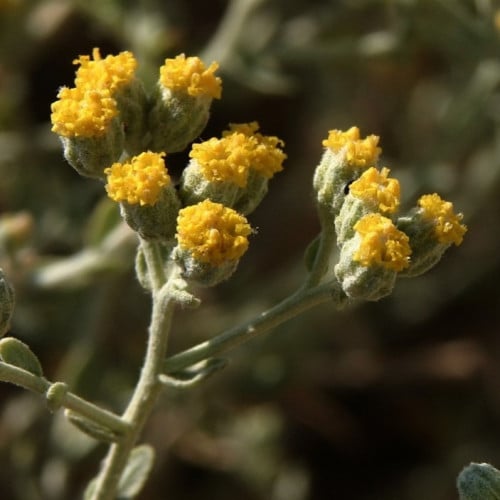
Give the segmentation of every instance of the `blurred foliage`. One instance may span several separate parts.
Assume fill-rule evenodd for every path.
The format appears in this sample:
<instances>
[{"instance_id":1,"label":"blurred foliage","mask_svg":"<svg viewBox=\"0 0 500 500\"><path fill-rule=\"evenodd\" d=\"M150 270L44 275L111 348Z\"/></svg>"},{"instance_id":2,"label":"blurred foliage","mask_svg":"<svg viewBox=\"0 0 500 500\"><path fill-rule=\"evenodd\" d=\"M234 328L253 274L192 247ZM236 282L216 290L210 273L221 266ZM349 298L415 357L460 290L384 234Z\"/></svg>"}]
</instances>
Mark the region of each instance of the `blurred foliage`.
<instances>
[{"instance_id":1,"label":"blurred foliage","mask_svg":"<svg viewBox=\"0 0 500 500\"><path fill-rule=\"evenodd\" d=\"M170 352L185 348L267 308L298 286L305 275L301 254L318 229L310 182L328 129L359 125L363 134L380 134L384 162L402 182L404 202L411 206L420 193L437 191L464 213L469 231L462 246L449 252L440 265L422 278L401 282L390 299L338 312L325 306L232 353L228 368L191 393L169 392L162 399L143 436L154 446L158 460L142 498L151 500L207 498L252 500L395 499L456 499L455 476L470 460L500 465L500 306L497 285L500 274L498 216L500 212L500 28L497 21L500 4L491 0L211 0L73 0L0 0L0 220L1 265L16 288L18 301L12 333L39 355L49 379L66 381L76 393L119 410L133 387L143 354L149 304L132 273L134 238L121 235L119 257L94 268L90 282L40 280L37 272L50 264L63 264L84 248L102 252L105 236L116 224L116 212L104 200L100 184L80 178L63 160L57 137L50 132L50 106L60 85L72 85L75 57L99 46L103 54L131 49L138 58L142 77L152 86L163 58L182 52L220 61L224 85L223 99L215 104L204 139L218 134L231 122L259 120L263 132L284 138L288 157L285 171L272 181L269 195L250 221L259 230L234 279L211 291L202 290L203 305L197 312L178 312ZM78 497L97 468L104 449L69 427L60 414L50 415L39 398L3 383L0 388L0 497L5 500L59 500ZM169 157L170 167L178 174L188 158L185 153Z\"/></svg>"}]
</instances>

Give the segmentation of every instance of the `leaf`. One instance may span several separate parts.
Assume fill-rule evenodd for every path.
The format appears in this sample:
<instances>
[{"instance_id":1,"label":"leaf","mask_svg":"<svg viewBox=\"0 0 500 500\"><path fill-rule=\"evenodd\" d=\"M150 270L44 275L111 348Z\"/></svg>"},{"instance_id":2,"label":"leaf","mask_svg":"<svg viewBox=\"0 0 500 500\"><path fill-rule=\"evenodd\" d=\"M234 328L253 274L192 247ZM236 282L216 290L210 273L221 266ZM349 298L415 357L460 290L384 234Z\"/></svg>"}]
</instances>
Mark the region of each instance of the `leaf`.
<instances>
[{"instance_id":1,"label":"leaf","mask_svg":"<svg viewBox=\"0 0 500 500\"><path fill-rule=\"evenodd\" d=\"M77 413L67 409L65 415L71 423L84 433L97 440L109 443L116 442L121 436L109 428L100 425L89 419Z\"/></svg>"},{"instance_id":2,"label":"leaf","mask_svg":"<svg viewBox=\"0 0 500 500\"><path fill-rule=\"evenodd\" d=\"M90 500L92 497L95 491L97 483L97 478L93 478L89 483L84 491L83 500Z\"/></svg>"},{"instance_id":3,"label":"leaf","mask_svg":"<svg viewBox=\"0 0 500 500\"><path fill-rule=\"evenodd\" d=\"M13 337L8 337L0 340L0 358L6 363L23 369L39 377L43 376L43 371L40 363L37 357L25 343Z\"/></svg>"},{"instance_id":4,"label":"leaf","mask_svg":"<svg viewBox=\"0 0 500 500\"><path fill-rule=\"evenodd\" d=\"M146 481L152 468L154 461L154 451L152 447L148 445L141 445L134 448L131 453L127 464L119 482L117 496L117 500L131 500L139 493Z\"/></svg>"},{"instance_id":5,"label":"leaf","mask_svg":"<svg viewBox=\"0 0 500 500\"><path fill-rule=\"evenodd\" d=\"M107 197L103 197L101 201L99 202L90 216L85 229L84 240L85 244L89 246L97 246L103 242L108 234L121 222L121 218L117 204Z\"/></svg>"}]
</instances>

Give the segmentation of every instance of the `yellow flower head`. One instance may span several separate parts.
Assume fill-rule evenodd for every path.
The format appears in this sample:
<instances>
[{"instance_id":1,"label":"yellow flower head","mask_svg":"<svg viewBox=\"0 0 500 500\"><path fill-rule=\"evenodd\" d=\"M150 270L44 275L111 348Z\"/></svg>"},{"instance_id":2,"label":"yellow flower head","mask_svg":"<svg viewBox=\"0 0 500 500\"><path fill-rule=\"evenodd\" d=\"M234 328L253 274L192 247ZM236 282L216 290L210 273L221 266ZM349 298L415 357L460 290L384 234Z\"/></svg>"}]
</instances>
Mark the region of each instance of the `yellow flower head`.
<instances>
[{"instance_id":1,"label":"yellow flower head","mask_svg":"<svg viewBox=\"0 0 500 500\"><path fill-rule=\"evenodd\" d=\"M455 214L453 210L453 203L442 200L438 194L430 194L424 195L418 200L418 204L421 208L423 217L434 222L436 236L439 242L443 244L449 244L453 243L458 246L462 243L463 237L468 228L460 222L463 218L462 213Z\"/></svg>"},{"instance_id":2,"label":"yellow flower head","mask_svg":"<svg viewBox=\"0 0 500 500\"><path fill-rule=\"evenodd\" d=\"M361 242L358 249L355 253L353 259L365 267L380 266L390 270L399 271L409 266L409 257L411 253L408 236L404 233L396 228L391 220L377 213L371 213L361 218L353 227L361 237Z\"/></svg>"},{"instance_id":3,"label":"yellow flower head","mask_svg":"<svg viewBox=\"0 0 500 500\"><path fill-rule=\"evenodd\" d=\"M265 136L255 132L258 128L258 124L254 122L250 124L232 125L231 130L223 132L223 138L213 138L198 144L194 144L190 153L190 157L196 160L204 177L209 181L221 181L233 183L240 187L245 187L247 183L249 170L253 169L270 179L274 173L282 169L282 162L286 156L277 146L283 144L277 137Z\"/></svg>"},{"instance_id":4,"label":"yellow flower head","mask_svg":"<svg viewBox=\"0 0 500 500\"><path fill-rule=\"evenodd\" d=\"M132 80L137 66L137 62L132 53L127 51L122 52L116 56L110 55L102 59L98 48L93 48L93 61L89 55L82 55L72 63L80 65L76 73L75 86L84 89L108 89L112 95L118 89Z\"/></svg>"},{"instance_id":5,"label":"yellow flower head","mask_svg":"<svg viewBox=\"0 0 500 500\"><path fill-rule=\"evenodd\" d=\"M95 90L83 90L79 88L64 88L59 89L58 100L51 105L51 121L53 125L52 131L62 136L70 138L75 137L83 137L88 138L101 136L105 134L111 122L118 112L115 100L110 95L109 91L105 89L99 91Z\"/></svg>"},{"instance_id":6,"label":"yellow flower head","mask_svg":"<svg viewBox=\"0 0 500 500\"><path fill-rule=\"evenodd\" d=\"M379 141L379 137L375 135L370 135L361 140L360 136L360 132L358 127L352 127L345 132L338 130L330 130L328 138L322 141L323 146L329 149L335 153L345 149L346 159L347 163L354 167L368 167L376 163L381 152L381 148L377 146Z\"/></svg>"},{"instance_id":7,"label":"yellow flower head","mask_svg":"<svg viewBox=\"0 0 500 500\"><path fill-rule=\"evenodd\" d=\"M390 171L388 168L384 168L380 171L373 167L369 167L357 180L350 184L349 191L355 197L377 206L381 213L393 213L397 210L400 200L400 185L397 179L387 177Z\"/></svg>"},{"instance_id":8,"label":"yellow flower head","mask_svg":"<svg viewBox=\"0 0 500 500\"><path fill-rule=\"evenodd\" d=\"M189 206L180 210L177 220L177 237L180 248L189 252L198 261L216 266L228 261L236 261L244 254L248 247L248 237L252 231L247 219L234 210L208 199L195 205Z\"/></svg>"},{"instance_id":9,"label":"yellow flower head","mask_svg":"<svg viewBox=\"0 0 500 500\"><path fill-rule=\"evenodd\" d=\"M266 136L258 133L259 125L256 121L250 123L236 124L230 124L230 129L223 132L223 137L230 137L234 135L238 136L242 135L246 137L248 142L248 150L250 166L252 169L269 179L273 177L275 173L283 170L282 162L288 157L280 148L284 147L284 142L275 136Z\"/></svg>"},{"instance_id":10,"label":"yellow flower head","mask_svg":"<svg viewBox=\"0 0 500 500\"><path fill-rule=\"evenodd\" d=\"M150 205L154 205L158 200L163 187L168 185L172 182L165 167L164 159L165 153L144 152L137 156L132 158L129 163L115 163L110 167L105 169L104 172L107 176L107 183L105 187L109 197L118 202L125 201L130 204Z\"/></svg>"},{"instance_id":11,"label":"yellow flower head","mask_svg":"<svg viewBox=\"0 0 500 500\"><path fill-rule=\"evenodd\" d=\"M215 72L218 68L218 64L214 61L207 69L199 57L186 57L182 54L173 59L166 59L164 64L160 69L160 82L164 87L174 91L184 91L193 97L200 96L210 96L214 98L220 99L222 90L222 82L220 78L215 76Z\"/></svg>"}]
</instances>

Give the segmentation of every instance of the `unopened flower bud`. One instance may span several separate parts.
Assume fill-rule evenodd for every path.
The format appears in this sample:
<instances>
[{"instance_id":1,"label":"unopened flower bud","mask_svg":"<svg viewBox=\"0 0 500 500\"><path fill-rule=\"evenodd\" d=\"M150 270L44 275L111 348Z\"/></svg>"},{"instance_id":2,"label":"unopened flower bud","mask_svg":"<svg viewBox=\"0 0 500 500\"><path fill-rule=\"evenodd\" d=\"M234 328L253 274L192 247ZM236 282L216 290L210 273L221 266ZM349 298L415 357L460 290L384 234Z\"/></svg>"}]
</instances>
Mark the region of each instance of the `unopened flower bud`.
<instances>
[{"instance_id":1,"label":"unopened flower bud","mask_svg":"<svg viewBox=\"0 0 500 500\"><path fill-rule=\"evenodd\" d=\"M354 226L355 233L353 237L345 242L341 249L339 262L335 267L335 274L344 291L350 298L376 301L392 292L398 273L408 266L411 252L408 237L394 226L391 220L377 213L372 213L361 218Z\"/></svg>"},{"instance_id":2,"label":"unopened flower bud","mask_svg":"<svg viewBox=\"0 0 500 500\"><path fill-rule=\"evenodd\" d=\"M204 286L213 286L230 277L236 269L240 258L246 251L248 247L248 237L252 231L245 217L230 208L206 199L200 203L181 209L179 213L177 227L177 235L178 245L176 249L176 259L181 265L183 278Z\"/></svg>"},{"instance_id":3,"label":"unopened flower bud","mask_svg":"<svg viewBox=\"0 0 500 500\"><path fill-rule=\"evenodd\" d=\"M222 138L212 138L204 142L193 145L190 155L192 159L182 176L180 194L185 205L195 204L206 199L232 208L245 215L253 211L262 200L267 192L269 179L277 172L283 169L282 164L286 156L280 148L284 143L275 136L265 136L257 132L259 125L255 122L247 124L234 124L224 133Z\"/></svg>"},{"instance_id":4,"label":"unopened flower bud","mask_svg":"<svg viewBox=\"0 0 500 500\"><path fill-rule=\"evenodd\" d=\"M485 463L472 463L461 471L457 479L457 486L460 500L497 500L500 496L500 471L489 464Z\"/></svg>"},{"instance_id":5,"label":"unopened flower bud","mask_svg":"<svg viewBox=\"0 0 500 500\"><path fill-rule=\"evenodd\" d=\"M361 140L358 127L352 127L345 132L337 130L331 130L327 139L322 142L326 149L321 160L314 173L313 184L317 196L317 200L320 211L333 218L337 216L343 203L350 184L360 176L363 171L377 163L381 150L377 145L380 138L372 134Z\"/></svg>"},{"instance_id":6,"label":"unopened flower bud","mask_svg":"<svg viewBox=\"0 0 500 500\"><path fill-rule=\"evenodd\" d=\"M181 151L201 133L205 127L208 120L210 107L213 99L219 99L221 95L221 78L214 76L219 64L213 62L207 69L199 57L186 57L182 54L173 59L166 59L164 64L160 69L160 75L148 120L148 124L151 135L150 148L155 151L166 151L170 153Z\"/></svg>"},{"instance_id":7,"label":"unopened flower bud","mask_svg":"<svg viewBox=\"0 0 500 500\"><path fill-rule=\"evenodd\" d=\"M107 178L106 190L110 198L120 203L122 215L129 226L137 232L145 239L156 239L167 241L175 237L176 219L181 204L163 161L164 153L159 153L146 152L132 158L128 163L116 163L105 170Z\"/></svg>"},{"instance_id":8,"label":"unopened flower bud","mask_svg":"<svg viewBox=\"0 0 500 500\"><path fill-rule=\"evenodd\" d=\"M379 213L383 215L389 215L394 213L399 206L400 200L400 185L397 179L388 177L389 169L384 167L380 172L374 167L370 167L355 181L350 184L349 189L339 214L335 220L335 224L338 244L340 247L346 241L354 236L354 226L359 219L370 213Z\"/></svg>"},{"instance_id":9,"label":"unopened flower bud","mask_svg":"<svg viewBox=\"0 0 500 500\"><path fill-rule=\"evenodd\" d=\"M435 193L422 196L418 202L418 206L407 216L398 218L397 226L409 236L411 246L413 251L410 266L402 272L400 276L411 277L419 275L429 270L439 261L446 250L453 244L460 245L467 228L461 222L463 215L454 213L453 204L443 200Z\"/></svg>"}]
</instances>

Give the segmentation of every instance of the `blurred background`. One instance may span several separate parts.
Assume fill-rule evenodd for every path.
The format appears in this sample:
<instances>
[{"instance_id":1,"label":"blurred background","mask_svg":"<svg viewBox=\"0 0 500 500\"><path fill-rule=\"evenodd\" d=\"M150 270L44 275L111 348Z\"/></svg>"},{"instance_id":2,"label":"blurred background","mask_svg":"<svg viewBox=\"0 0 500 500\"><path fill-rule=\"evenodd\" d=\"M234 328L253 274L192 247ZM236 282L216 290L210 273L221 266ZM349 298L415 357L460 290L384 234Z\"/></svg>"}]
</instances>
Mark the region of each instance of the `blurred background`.
<instances>
[{"instance_id":1,"label":"blurred background","mask_svg":"<svg viewBox=\"0 0 500 500\"><path fill-rule=\"evenodd\" d=\"M269 195L250 219L257 232L233 279L213 289L199 290L204 304L197 310L177 313L169 352L173 353L206 339L272 306L297 288L306 275L302 252L319 230L311 183L329 129L359 126L363 134L381 135L382 161L401 182L404 207L411 207L422 193L436 192L452 202L469 227L462 246L450 249L438 266L422 277L399 281L391 298L338 311L325 304L229 354L229 367L190 392L165 392L144 432L143 440L153 445L157 455L154 472L140 499L347 500L456 500L455 477L471 460L500 466L500 259L500 56L500 2L489 0L153 0L0 0L0 264L17 290L17 306L11 334L28 344L41 360L48 380L66 380L74 392L119 412L125 405L142 363L150 303L133 274L134 240L127 234L108 240L117 223L117 208L104 200L102 184L79 177L63 159L58 138L50 130L50 107L60 86L73 84L76 57L100 46L102 55L131 49L139 61L139 74L151 89L164 59L182 53L220 62L224 98L214 103L204 139L217 135L231 122L259 121L262 133L282 137L288 157L284 171L272 179ZM51 416L40 397L6 384L0 384L0 497L4 500L61 500L79 498L87 481L94 476L106 448L68 426L60 412ZM168 157L169 168L179 176L188 155L184 153ZM69 272L80 264L86 273Z\"/></svg>"}]
</instances>

